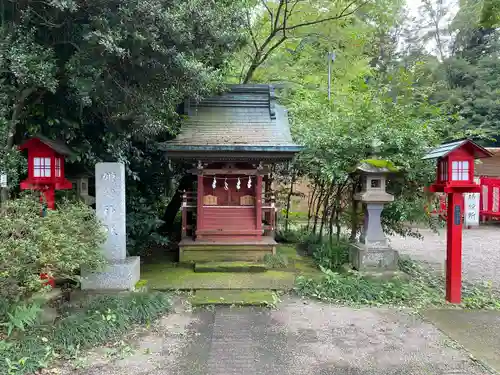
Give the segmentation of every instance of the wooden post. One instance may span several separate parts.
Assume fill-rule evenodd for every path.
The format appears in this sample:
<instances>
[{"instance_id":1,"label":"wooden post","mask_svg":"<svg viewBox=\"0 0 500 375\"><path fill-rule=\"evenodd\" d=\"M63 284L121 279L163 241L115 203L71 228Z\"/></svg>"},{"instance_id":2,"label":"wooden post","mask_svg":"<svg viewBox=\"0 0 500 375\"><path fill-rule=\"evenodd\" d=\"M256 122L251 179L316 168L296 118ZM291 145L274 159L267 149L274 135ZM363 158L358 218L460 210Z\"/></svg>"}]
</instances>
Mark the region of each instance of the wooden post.
<instances>
[{"instance_id":1,"label":"wooden post","mask_svg":"<svg viewBox=\"0 0 500 375\"><path fill-rule=\"evenodd\" d=\"M55 210L55 190L53 186L52 186L45 190L44 189L44 193L47 205L47 208L51 210Z\"/></svg>"},{"instance_id":2,"label":"wooden post","mask_svg":"<svg viewBox=\"0 0 500 375\"><path fill-rule=\"evenodd\" d=\"M181 239L183 239L186 237L187 225L187 195L185 190L183 191L182 202L182 206L181 210L182 218L182 224Z\"/></svg>"},{"instance_id":3,"label":"wooden post","mask_svg":"<svg viewBox=\"0 0 500 375\"><path fill-rule=\"evenodd\" d=\"M462 249L462 218L464 203L463 193L457 192L459 193L448 193L448 200L447 225L447 247L446 270L446 299L448 302L457 304L461 303L461 276Z\"/></svg>"},{"instance_id":4,"label":"wooden post","mask_svg":"<svg viewBox=\"0 0 500 375\"><path fill-rule=\"evenodd\" d=\"M197 232L203 228L203 199L204 193L203 178L203 174L201 170L200 170L198 174L197 181L197 226L196 230Z\"/></svg>"},{"instance_id":5,"label":"wooden post","mask_svg":"<svg viewBox=\"0 0 500 375\"><path fill-rule=\"evenodd\" d=\"M258 174L257 175L255 188L256 202L255 208L256 210L256 230L259 231L259 237L261 237L262 225L262 175Z\"/></svg>"},{"instance_id":6,"label":"wooden post","mask_svg":"<svg viewBox=\"0 0 500 375\"><path fill-rule=\"evenodd\" d=\"M270 213L270 220L269 220L271 227L271 235L274 236L275 230L275 221L276 217L275 212L275 197L273 194L270 199L271 204L269 205L271 206Z\"/></svg>"}]
</instances>

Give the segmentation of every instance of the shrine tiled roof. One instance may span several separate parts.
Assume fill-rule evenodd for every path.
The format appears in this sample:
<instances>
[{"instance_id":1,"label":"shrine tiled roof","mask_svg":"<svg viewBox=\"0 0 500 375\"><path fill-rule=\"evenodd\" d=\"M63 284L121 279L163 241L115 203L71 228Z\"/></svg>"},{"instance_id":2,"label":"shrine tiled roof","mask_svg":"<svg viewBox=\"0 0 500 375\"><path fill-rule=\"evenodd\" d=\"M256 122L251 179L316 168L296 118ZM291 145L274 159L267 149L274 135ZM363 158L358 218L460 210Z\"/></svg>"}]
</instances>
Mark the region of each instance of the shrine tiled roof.
<instances>
[{"instance_id":1,"label":"shrine tiled roof","mask_svg":"<svg viewBox=\"0 0 500 375\"><path fill-rule=\"evenodd\" d=\"M298 152L302 148L294 143L291 136L286 108L275 103L274 91L271 85L260 85L231 85L229 90L221 95L209 98L197 103L193 101L187 101L185 107L187 118L182 123L180 132L175 139L164 143L162 148L166 151L233 151L245 151Z\"/></svg>"}]
</instances>

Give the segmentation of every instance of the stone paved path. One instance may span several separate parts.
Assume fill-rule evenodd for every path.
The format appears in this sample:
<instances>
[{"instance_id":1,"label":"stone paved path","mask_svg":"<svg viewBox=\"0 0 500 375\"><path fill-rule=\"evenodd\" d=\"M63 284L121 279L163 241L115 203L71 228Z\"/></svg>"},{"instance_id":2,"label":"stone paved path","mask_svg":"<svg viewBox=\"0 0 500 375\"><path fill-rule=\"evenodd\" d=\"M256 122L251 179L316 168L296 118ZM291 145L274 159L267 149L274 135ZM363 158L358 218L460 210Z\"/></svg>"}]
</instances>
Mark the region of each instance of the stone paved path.
<instances>
[{"instance_id":1,"label":"stone paved path","mask_svg":"<svg viewBox=\"0 0 500 375\"><path fill-rule=\"evenodd\" d=\"M135 351L129 356L113 359L99 358L97 350L90 359L90 367L76 371L68 368L66 373L84 375L176 375L401 375L480 375L489 373L472 360L433 326L422 321L417 315L398 310L369 308L355 309L325 305L311 302L306 304L299 299L291 299L282 303L278 310L255 308L219 308L194 312L179 311L164 318L149 331L138 336L134 345Z\"/></svg>"},{"instance_id":2,"label":"stone paved path","mask_svg":"<svg viewBox=\"0 0 500 375\"><path fill-rule=\"evenodd\" d=\"M463 232L463 271L464 279L473 282L491 282L495 289L500 290L500 225L486 225L473 229L465 229ZM424 240L408 237L404 238L398 236L390 237L391 244L394 249L399 250L401 254L406 254L417 260L424 261L439 270L444 272L444 267L446 256L446 234L444 229L440 233L436 234L429 230L425 230L419 229L420 233L424 235Z\"/></svg>"},{"instance_id":3,"label":"stone paved path","mask_svg":"<svg viewBox=\"0 0 500 375\"><path fill-rule=\"evenodd\" d=\"M500 373L500 313L496 311L479 311L465 310L435 309L421 312L423 316L434 324L438 328L447 333L447 335L461 344L473 355L481 360L491 368L497 369L497 373Z\"/></svg>"}]
</instances>

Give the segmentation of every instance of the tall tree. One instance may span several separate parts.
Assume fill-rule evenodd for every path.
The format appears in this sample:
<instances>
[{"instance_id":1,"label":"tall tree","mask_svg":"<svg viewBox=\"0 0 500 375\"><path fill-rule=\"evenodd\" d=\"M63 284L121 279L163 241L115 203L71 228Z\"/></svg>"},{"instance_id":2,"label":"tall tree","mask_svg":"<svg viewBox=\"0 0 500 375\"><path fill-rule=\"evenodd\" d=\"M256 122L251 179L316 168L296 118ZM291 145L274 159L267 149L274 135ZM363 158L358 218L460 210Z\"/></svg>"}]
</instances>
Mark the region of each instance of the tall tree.
<instances>
[{"instance_id":1,"label":"tall tree","mask_svg":"<svg viewBox=\"0 0 500 375\"><path fill-rule=\"evenodd\" d=\"M260 67L281 47L289 40L323 37L317 30L325 25L335 25L342 27L349 25L357 15L368 19L376 12L379 17L384 14L379 11L382 5L387 8L387 3L367 0L337 0L333 1L319 0L310 1L292 0L281 0L277 1L261 0L260 3L248 3L246 10L246 28L250 42L240 58L239 77L241 82L246 83L253 80L256 70Z\"/></svg>"},{"instance_id":2,"label":"tall tree","mask_svg":"<svg viewBox=\"0 0 500 375\"><path fill-rule=\"evenodd\" d=\"M15 183L13 146L26 136L39 132L64 140L78 152L80 163L92 170L95 162L117 160L124 162L130 177L129 186L137 194L129 194L129 212L141 218L139 224L154 222L160 200L165 198L170 173L156 143L173 136L178 125L177 106L187 97L198 98L212 93L221 87L229 57L244 41L242 36L243 16L240 2L227 0L196 0L180 1L158 0L77 0L25 1L0 0L0 149L0 169L7 166ZM150 232L151 228L141 228L139 232Z\"/></svg>"}]
</instances>

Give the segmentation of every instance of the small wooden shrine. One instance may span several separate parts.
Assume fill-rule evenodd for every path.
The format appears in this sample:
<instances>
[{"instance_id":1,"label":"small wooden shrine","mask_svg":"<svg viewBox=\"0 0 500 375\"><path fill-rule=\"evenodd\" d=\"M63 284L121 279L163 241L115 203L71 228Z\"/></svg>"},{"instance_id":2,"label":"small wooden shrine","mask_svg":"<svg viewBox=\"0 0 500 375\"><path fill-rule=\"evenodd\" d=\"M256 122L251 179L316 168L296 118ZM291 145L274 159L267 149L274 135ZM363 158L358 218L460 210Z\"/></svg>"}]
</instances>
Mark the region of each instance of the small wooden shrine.
<instances>
[{"instance_id":1,"label":"small wooden shrine","mask_svg":"<svg viewBox=\"0 0 500 375\"><path fill-rule=\"evenodd\" d=\"M184 104L185 121L182 125L180 134L173 140L165 143L163 147L169 159L175 162L187 164L190 172L197 176L194 190L183 192L182 215L182 239L179 245L181 262L249 260L260 260L267 253L274 253L276 244L274 237L276 210L269 173L271 164L290 161L301 148L292 142L286 108L276 104L273 87L269 85L247 85L232 85L224 94L196 103L190 100Z\"/></svg>"}]
</instances>

